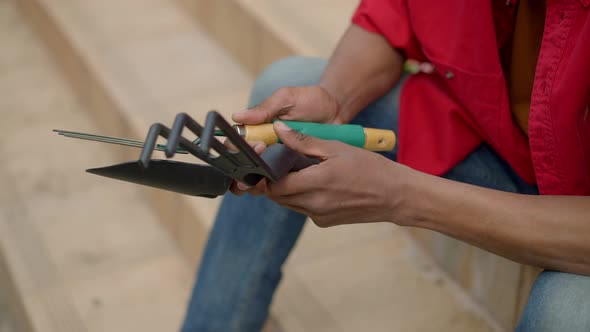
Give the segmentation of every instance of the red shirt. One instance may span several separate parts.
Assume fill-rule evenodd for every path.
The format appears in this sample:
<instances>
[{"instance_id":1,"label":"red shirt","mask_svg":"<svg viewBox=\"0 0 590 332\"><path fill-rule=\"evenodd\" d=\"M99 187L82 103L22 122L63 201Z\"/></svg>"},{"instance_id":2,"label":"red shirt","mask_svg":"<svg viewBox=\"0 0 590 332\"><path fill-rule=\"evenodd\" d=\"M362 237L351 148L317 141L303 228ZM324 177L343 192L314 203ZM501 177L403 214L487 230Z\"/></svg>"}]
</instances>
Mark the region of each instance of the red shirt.
<instances>
[{"instance_id":1,"label":"red shirt","mask_svg":"<svg viewBox=\"0 0 590 332\"><path fill-rule=\"evenodd\" d=\"M404 85L400 101L399 144L398 161L416 169L436 175L442 175L452 168L483 142L488 144L528 183L536 182L542 194L590 195L590 0L548 0L542 44L537 64L530 109L528 138L513 121L506 83L500 60L499 49L510 40L513 31L515 0L476 0L362 0L353 18L353 22L367 30L382 35L408 59L431 62L435 68L434 74L413 74Z\"/></svg>"}]
</instances>

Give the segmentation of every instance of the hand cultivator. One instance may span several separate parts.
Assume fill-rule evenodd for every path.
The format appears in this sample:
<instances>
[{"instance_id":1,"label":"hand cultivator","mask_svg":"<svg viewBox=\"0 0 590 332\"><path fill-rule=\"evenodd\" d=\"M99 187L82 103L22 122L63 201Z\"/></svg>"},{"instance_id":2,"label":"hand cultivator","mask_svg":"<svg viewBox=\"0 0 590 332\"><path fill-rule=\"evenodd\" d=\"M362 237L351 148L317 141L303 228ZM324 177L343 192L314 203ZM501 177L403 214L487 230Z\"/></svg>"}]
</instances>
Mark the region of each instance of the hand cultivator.
<instances>
[{"instance_id":1,"label":"hand cultivator","mask_svg":"<svg viewBox=\"0 0 590 332\"><path fill-rule=\"evenodd\" d=\"M278 142L270 124L257 126L231 125L217 112L212 111L207 114L205 125L201 125L185 113L178 114L171 129L160 123L152 124L144 142L105 136L58 130L54 130L63 136L142 148L139 160L98 168L87 169L87 172L111 178L194 196L212 198L224 194L230 187L233 180L253 186L265 177L274 182L292 171L297 171L317 163L320 161L302 155L282 144L271 144ZM334 125L285 121L291 128L316 137L340 140L353 145L377 151L392 150L395 143L395 135L390 131L375 129L365 129L356 125ZM164 151L167 158L171 158L176 154L191 154L209 165L197 164L169 160L151 159L154 150ZM246 140L260 140L269 145L260 156L256 153ZM237 150L232 150L217 140L215 136L225 136ZM182 135L185 128L196 135L197 139L191 141ZM166 144L156 144L159 137L167 139Z\"/></svg>"}]
</instances>

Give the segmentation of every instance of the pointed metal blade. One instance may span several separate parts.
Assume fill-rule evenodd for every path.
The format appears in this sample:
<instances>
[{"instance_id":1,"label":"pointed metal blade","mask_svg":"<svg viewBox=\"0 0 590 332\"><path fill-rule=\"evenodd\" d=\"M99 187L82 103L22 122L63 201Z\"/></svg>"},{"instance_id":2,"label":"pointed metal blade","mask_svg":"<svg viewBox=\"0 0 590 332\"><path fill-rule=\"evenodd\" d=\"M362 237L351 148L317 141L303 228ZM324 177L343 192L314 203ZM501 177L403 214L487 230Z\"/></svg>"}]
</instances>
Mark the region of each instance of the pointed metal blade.
<instances>
[{"instance_id":1,"label":"pointed metal blade","mask_svg":"<svg viewBox=\"0 0 590 332\"><path fill-rule=\"evenodd\" d=\"M224 194L229 188L232 182L231 178L225 175L211 166L187 163L167 160L151 160L147 169L145 168L136 161L129 162L98 168L88 169L87 172L98 175L133 183L157 188L193 196L198 196L212 198Z\"/></svg>"}]
</instances>

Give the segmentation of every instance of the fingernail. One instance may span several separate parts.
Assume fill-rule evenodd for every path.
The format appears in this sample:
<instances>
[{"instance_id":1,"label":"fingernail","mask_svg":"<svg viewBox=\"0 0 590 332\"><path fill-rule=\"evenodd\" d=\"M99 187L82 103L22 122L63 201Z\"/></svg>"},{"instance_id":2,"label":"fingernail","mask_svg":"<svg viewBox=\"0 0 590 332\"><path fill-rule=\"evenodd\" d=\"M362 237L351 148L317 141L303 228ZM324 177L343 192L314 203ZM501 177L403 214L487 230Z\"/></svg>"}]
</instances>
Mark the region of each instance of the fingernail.
<instances>
[{"instance_id":1,"label":"fingernail","mask_svg":"<svg viewBox=\"0 0 590 332\"><path fill-rule=\"evenodd\" d=\"M261 143L259 143L254 146L254 150L260 150L264 148L265 146L265 144Z\"/></svg>"},{"instance_id":2,"label":"fingernail","mask_svg":"<svg viewBox=\"0 0 590 332\"><path fill-rule=\"evenodd\" d=\"M245 184L240 182L238 182L237 185L238 189L244 191L248 190L249 188L250 187Z\"/></svg>"},{"instance_id":3,"label":"fingernail","mask_svg":"<svg viewBox=\"0 0 590 332\"><path fill-rule=\"evenodd\" d=\"M277 129L283 131L290 131L291 129L285 124L283 122L277 121L275 124Z\"/></svg>"}]
</instances>

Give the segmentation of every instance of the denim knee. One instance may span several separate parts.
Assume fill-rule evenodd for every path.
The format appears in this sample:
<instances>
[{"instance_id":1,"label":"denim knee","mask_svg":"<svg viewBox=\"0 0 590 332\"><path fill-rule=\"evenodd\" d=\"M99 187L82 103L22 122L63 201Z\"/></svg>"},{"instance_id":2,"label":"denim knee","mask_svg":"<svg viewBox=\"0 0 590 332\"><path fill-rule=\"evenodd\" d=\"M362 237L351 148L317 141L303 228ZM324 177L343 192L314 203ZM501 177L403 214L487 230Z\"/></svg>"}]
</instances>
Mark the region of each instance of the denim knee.
<instances>
[{"instance_id":1,"label":"denim knee","mask_svg":"<svg viewBox=\"0 0 590 332\"><path fill-rule=\"evenodd\" d=\"M260 103L278 89L282 87L291 86L301 86L318 84L323 71L327 63L327 59L299 56L291 56L274 62L262 71L255 81L248 105L248 107L252 107Z\"/></svg>"},{"instance_id":2,"label":"denim knee","mask_svg":"<svg viewBox=\"0 0 590 332\"><path fill-rule=\"evenodd\" d=\"M535 282L525 310L516 331L519 332L526 332L533 331L537 332L552 331L590 331L590 277L565 273L550 271L544 271L539 276Z\"/></svg>"}]
</instances>

